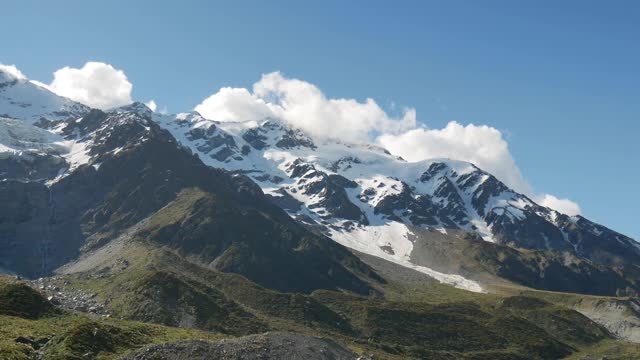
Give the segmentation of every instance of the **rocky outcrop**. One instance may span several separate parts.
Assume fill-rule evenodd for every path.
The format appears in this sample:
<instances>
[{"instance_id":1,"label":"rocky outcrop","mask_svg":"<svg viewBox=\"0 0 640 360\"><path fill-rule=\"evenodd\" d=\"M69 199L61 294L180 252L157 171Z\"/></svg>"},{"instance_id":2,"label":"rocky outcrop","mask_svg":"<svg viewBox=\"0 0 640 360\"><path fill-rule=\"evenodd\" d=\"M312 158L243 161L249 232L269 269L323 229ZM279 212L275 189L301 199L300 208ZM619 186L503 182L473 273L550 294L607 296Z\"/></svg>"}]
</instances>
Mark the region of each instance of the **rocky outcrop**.
<instances>
[{"instance_id":1,"label":"rocky outcrop","mask_svg":"<svg viewBox=\"0 0 640 360\"><path fill-rule=\"evenodd\" d=\"M289 191L300 192L306 196L315 199L314 203L307 206L311 209L322 209L317 212L323 217L328 218L335 217L348 220L352 220L364 225L368 224L368 220L360 208L351 202L346 192L345 188L354 188L358 186L355 182L349 180L339 175L328 175L324 172L316 169L313 165L306 163L299 159L297 159L287 166L288 176L297 180L296 183Z\"/></svg>"}]
</instances>

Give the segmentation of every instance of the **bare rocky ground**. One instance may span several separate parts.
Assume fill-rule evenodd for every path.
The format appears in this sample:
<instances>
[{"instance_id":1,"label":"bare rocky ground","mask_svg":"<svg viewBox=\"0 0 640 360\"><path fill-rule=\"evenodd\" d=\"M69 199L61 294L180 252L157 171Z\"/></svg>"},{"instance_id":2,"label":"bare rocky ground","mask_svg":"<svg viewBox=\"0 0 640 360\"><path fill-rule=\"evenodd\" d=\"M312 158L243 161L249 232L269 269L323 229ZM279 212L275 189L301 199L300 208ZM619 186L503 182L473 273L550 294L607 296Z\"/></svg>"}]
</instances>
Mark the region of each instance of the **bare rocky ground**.
<instances>
[{"instance_id":1,"label":"bare rocky ground","mask_svg":"<svg viewBox=\"0 0 640 360\"><path fill-rule=\"evenodd\" d=\"M602 325L613 334L619 338L636 343L640 343L640 300L636 299L625 299L595 300L589 301L586 299L573 306L574 309L598 323Z\"/></svg>"},{"instance_id":2,"label":"bare rocky ground","mask_svg":"<svg viewBox=\"0 0 640 360\"><path fill-rule=\"evenodd\" d=\"M272 332L263 334L213 342L199 341L187 341L150 346L123 357L119 360L203 360L207 359L232 360L337 360L364 360L369 358L361 357L338 344L332 340L289 333Z\"/></svg>"},{"instance_id":3,"label":"bare rocky ground","mask_svg":"<svg viewBox=\"0 0 640 360\"><path fill-rule=\"evenodd\" d=\"M63 309L73 312L80 312L95 317L111 317L104 305L98 301L95 294L86 292L82 290L64 286L64 281L57 277L42 278L28 282L32 287L44 293L49 301Z\"/></svg>"}]
</instances>

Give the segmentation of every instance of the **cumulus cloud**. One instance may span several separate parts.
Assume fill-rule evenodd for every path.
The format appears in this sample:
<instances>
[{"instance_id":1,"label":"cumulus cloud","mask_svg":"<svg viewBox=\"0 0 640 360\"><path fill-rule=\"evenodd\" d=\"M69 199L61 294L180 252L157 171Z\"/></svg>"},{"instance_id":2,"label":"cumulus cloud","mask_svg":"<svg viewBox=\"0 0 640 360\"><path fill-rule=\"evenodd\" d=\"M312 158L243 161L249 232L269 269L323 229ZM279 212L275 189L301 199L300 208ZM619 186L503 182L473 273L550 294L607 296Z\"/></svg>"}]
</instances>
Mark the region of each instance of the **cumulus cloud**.
<instances>
[{"instance_id":1,"label":"cumulus cloud","mask_svg":"<svg viewBox=\"0 0 640 360\"><path fill-rule=\"evenodd\" d=\"M0 63L0 72L3 72L8 74L14 78L18 80L25 80L27 79L25 75L14 65L7 65Z\"/></svg>"},{"instance_id":2,"label":"cumulus cloud","mask_svg":"<svg viewBox=\"0 0 640 360\"><path fill-rule=\"evenodd\" d=\"M218 121L232 121L236 122L241 121L253 121L275 116L271 109L263 100L252 94L246 88L238 88L224 87L217 92L206 99L200 104L195 107L195 111L199 112L203 116Z\"/></svg>"},{"instance_id":3,"label":"cumulus cloud","mask_svg":"<svg viewBox=\"0 0 640 360\"><path fill-rule=\"evenodd\" d=\"M543 195L539 196L535 199L538 204L558 211L567 215L573 216L582 214L582 210L578 204L568 199L560 199L552 195L548 194Z\"/></svg>"},{"instance_id":4,"label":"cumulus cloud","mask_svg":"<svg viewBox=\"0 0 640 360\"><path fill-rule=\"evenodd\" d=\"M145 103L145 104L151 111L155 112L157 108L157 105L155 101L153 100L151 100Z\"/></svg>"},{"instance_id":5,"label":"cumulus cloud","mask_svg":"<svg viewBox=\"0 0 640 360\"><path fill-rule=\"evenodd\" d=\"M205 117L219 121L256 121L270 117L279 118L317 137L337 138L346 141L375 142L411 162L436 158L446 158L469 161L495 176L516 191L538 200L541 204L570 215L580 214L580 207L567 199L559 199L549 194L537 194L523 176L510 152L508 144L500 130L488 126L451 122L442 129L429 129L417 125L415 108L407 108L397 117L390 116L372 98L361 101L353 99L328 99L319 88L312 84L301 80L287 78L277 71L265 75L249 89L223 87L194 108Z\"/></svg>"},{"instance_id":6,"label":"cumulus cloud","mask_svg":"<svg viewBox=\"0 0 640 360\"><path fill-rule=\"evenodd\" d=\"M373 99L366 99L363 103L353 99L328 99L316 85L300 80L285 78L280 72L263 75L259 81L254 84L252 92L244 88L223 88L203 101L194 109L207 118L219 121L246 121L259 120L268 117L277 117L316 136L336 138L352 141L368 141L377 134L388 133L395 134L416 127L416 114L414 109L406 109L401 117L397 118L390 117Z\"/></svg>"},{"instance_id":7,"label":"cumulus cloud","mask_svg":"<svg viewBox=\"0 0 640 360\"><path fill-rule=\"evenodd\" d=\"M115 69L112 65L100 62L88 62L81 68L77 68L65 67L58 70L54 73L54 80L48 85L44 85L51 91L55 93L94 108L105 109L126 105L132 103L131 93L133 87L122 70Z\"/></svg>"},{"instance_id":8,"label":"cumulus cloud","mask_svg":"<svg viewBox=\"0 0 640 360\"><path fill-rule=\"evenodd\" d=\"M416 128L397 135L387 134L380 136L377 140L380 144L391 152L411 162L436 158L446 158L467 161L494 175L510 187L517 191L529 194L532 192L531 187L525 180L517 166L509 150L507 141L503 137L501 132L495 128L483 125L479 126L471 124L464 126L456 122L449 122L445 128L439 129Z\"/></svg>"}]
</instances>

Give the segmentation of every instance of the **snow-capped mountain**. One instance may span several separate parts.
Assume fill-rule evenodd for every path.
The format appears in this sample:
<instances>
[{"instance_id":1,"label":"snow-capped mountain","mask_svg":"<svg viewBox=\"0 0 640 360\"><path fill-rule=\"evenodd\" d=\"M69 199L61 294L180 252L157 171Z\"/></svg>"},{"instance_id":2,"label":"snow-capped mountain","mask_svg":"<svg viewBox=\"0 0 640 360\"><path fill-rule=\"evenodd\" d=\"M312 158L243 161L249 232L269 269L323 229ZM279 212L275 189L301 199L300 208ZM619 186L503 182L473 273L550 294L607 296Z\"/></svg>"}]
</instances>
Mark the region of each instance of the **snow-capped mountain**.
<instances>
[{"instance_id":1,"label":"snow-capped mountain","mask_svg":"<svg viewBox=\"0 0 640 360\"><path fill-rule=\"evenodd\" d=\"M571 217L537 204L529 198L510 189L495 177L470 163L447 159L437 159L410 163L377 146L369 144L352 144L330 139L316 139L276 119L268 119L258 122L217 122L205 119L196 113L186 113L175 116L154 115L154 120L171 132L183 145L187 146L208 165L247 174L277 203L298 220L321 229L334 240L348 247L411 266L415 228L444 233L454 230L477 233L486 241L530 249L569 251L603 264L612 265L640 256L637 242L580 216Z\"/></svg>"},{"instance_id":2,"label":"snow-capped mountain","mask_svg":"<svg viewBox=\"0 0 640 360\"><path fill-rule=\"evenodd\" d=\"M176 146L188 149L207 165L250 177L271 200L295 219L349 248L415 269L441 281L474 291L483 291L483 285L465 274L451 273L420 256L428 239L464 239L471 234L489 243L524 249L564 252L600 265L617 269L634 268L640 259L640 249L634 240L579 216L571 217L537 204L529 198L510 189L495 177L470 163L448 159L437 159L410 163L373 144L345 142L333 139L315 138L278 119L242 122L218 122L204 118L195 112L167 115L155 113L139 102L103 113L56 95L32 82L0 71L0 178L43 183L50 187L79 170L90 168L97 172L102 164L147 141L158 125L174 138L163 142L164 146ZM565 257L563 266L571 265Z\"/></svg>"},{"instance_id":3,"label":"snow-capped mountain","mask_svg":"<svg viewBox=\"0 0 640 360\"><path fill-rule=\"evenodd\" d=\"M66 119L72 117L78 117L87 112L89 108L71 100L57 95L40 85L16 74L0 70L0 116L20 119L31 124L35 123L43 119L50 121Z\"/></svg>"},{"instance_id":4,"label":"snow-capped mountain","mask_svg":"<svg viewBox=\"0 0 640 360\"><path fill-rule=\"evenodd\" d=\"M0 71L0 157L3 161L0 165L0 174L28 180L46 179L50 181L68 170L74 169L86 162L85 145L77 139L63 134L59 126L65 119L74 119L79 122L81 117L89 112L89 108L66 98L57 95L37 84L14 74Z\"/></svg>"}]
</instances>

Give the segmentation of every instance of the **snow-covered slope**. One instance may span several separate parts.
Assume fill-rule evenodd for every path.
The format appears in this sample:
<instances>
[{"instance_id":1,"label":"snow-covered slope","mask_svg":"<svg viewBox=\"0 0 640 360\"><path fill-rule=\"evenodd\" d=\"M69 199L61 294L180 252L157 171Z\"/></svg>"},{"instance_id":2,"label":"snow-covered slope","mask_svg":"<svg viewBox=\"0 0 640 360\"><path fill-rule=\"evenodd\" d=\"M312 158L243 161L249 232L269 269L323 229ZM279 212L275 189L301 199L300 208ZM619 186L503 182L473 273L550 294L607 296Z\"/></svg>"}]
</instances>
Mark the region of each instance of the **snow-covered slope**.
<instances>
[{"instance_id":1,"label":"snow-covered slope","mask_svg":"<svg viewBox=\"0 0 640 360\"><path fill-rule=\"evenodd\" d=\"M51 121L62 120L73 117L78 117L90 110L85 106L68 99L55 94L43 87L25 78L0 69L0 116L11 118L20 119L31 124L35 123L42 119L46 119Z\"/></svg>"},{"instance_id":2,"label":"snow-covered slope","mask_svg":"<svg viewBox=\"0 0 640 360\"><path fill-rule=\"evenodd\" d=\"M145 121L150 121L151 112L145 105L137 104L113 110L107 122L103 113L55 94L35 83L15 74L0 70L0 161L0 180L7 178L42 181L50 184L71 173L82 165L91 164L97 168L101 157L106 156L138 141L144 141ZM119 133L129 130L128 136L121 136L123 144L104 143L111 133ZM139 129L142 133L136 134Z\"/></svg>"}]
</instances>

